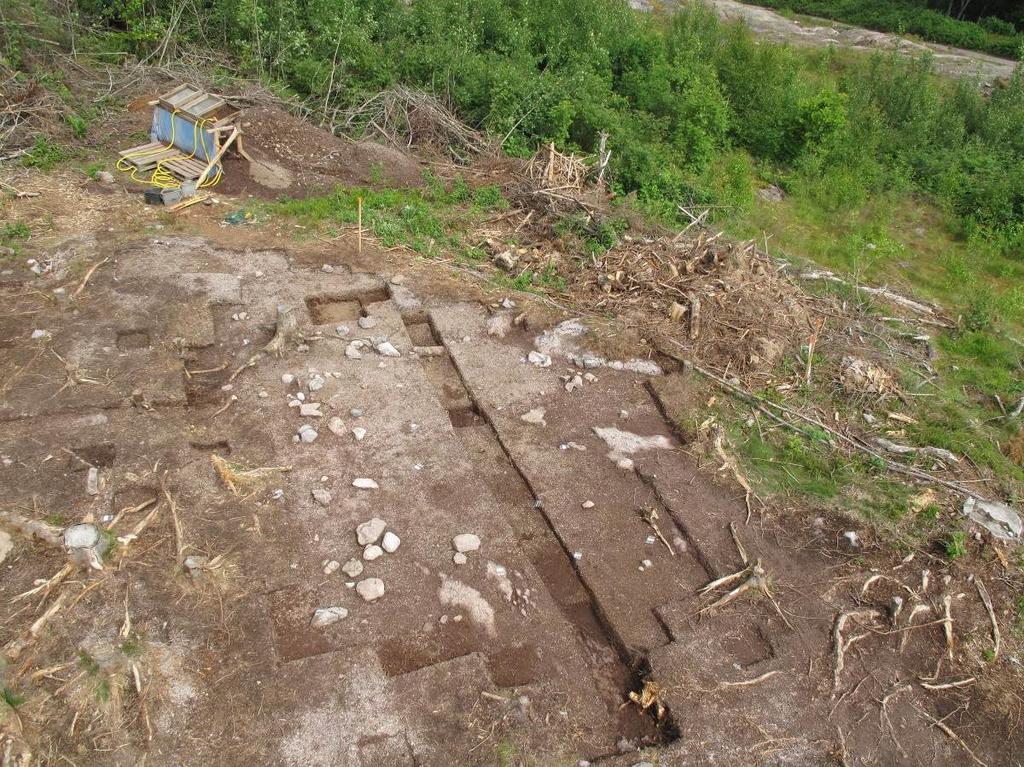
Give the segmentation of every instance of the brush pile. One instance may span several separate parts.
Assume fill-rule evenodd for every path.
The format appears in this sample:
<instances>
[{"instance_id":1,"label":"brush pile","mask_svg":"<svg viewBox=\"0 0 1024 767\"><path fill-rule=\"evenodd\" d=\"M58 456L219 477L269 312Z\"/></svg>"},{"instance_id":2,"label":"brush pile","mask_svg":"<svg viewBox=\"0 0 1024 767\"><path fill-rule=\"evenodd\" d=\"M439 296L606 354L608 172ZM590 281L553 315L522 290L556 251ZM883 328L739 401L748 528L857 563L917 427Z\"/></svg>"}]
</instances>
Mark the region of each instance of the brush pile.
<instances>
[{"instance_id":1,"label":"brush pile","mask_svg":"<svg viewBox=\"0 0 1024 767\"><path fill-rule=\"evenodd\" d=\"M556 150L553 142L545 147L541 147L528 163L526 170L527 175L543 188L554 191L581 192L591 169L583 158L572 154L566 155Z\"/></svg>"},{"instance_id":2,"label":"brush pile","mask_svg":"<svg viewBox=\"0 0 1024 767\"><path fill-rule=\"evenodd\" d=\"M780 272L774 263L751 243L726 243L702 230L697 236L632 240L625 240L601 256L585 261L568 277L567 291L586 300L595 309L642 321L682 343L693 357L715 363L720 368L737 372L767 372L783 353L802 344L812 331L813 302L822 300L809 296Z\"/></svg>"},{"instance_id":3,"label":"brush pile","mask_svg":"<svg viewBox=\"0 0 1024 767\"><path fill-rule=\"evenodd\" d=\"M491 144L483 134L462 122L453 112L432 95L396 85L376 94L357 107L342 114L333 128L358 137L376 137L396 147L407 149L417 148L437 151L462 164L489 148Z\"/></svg>"}]
</instances>

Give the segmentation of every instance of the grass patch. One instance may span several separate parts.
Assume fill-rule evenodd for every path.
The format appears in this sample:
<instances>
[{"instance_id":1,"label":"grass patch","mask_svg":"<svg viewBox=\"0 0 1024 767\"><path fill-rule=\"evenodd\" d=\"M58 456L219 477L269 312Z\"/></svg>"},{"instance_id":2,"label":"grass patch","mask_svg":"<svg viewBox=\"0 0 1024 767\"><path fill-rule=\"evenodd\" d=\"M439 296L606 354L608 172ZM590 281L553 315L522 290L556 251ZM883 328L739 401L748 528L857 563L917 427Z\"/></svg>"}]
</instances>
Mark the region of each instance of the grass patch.
<instances>
[{"instance_id":1,"label":"grass patch","mask_svg":"<svg viewBox=\"0 0 1024 767\"><path fill-rule=\"evenodd\" d=\"M39 136L30 151L21 158L21 164L25 167L38 169L42 171L49 171L68 158L68 154L65 148L44 136Z\"/></svg>"},{"instance_id":2,"label":"grass patch","mask_svg":"<svg viewBox=\"0 0 1024 767\"><path fill-rule=\"evenodd\" d=\"M460 253L460 259L467 262L476 262L486 259L486 254L474 247L462 247L461 232L469 228L486 213L506 208L508 204L499 187L494 185L471 190L461 175L448 185L428 172L424 174L425 188L374 189L338 187L326 195L301 199L282 199L268 206L268 213L293 217L307 227L316 228L325 225L350 226L358 223L360 199L362 203L363 226L373 234L384 247L406 246L426 256L440 256L444 251L453 250Z\"/></svg>"}]
</instances>

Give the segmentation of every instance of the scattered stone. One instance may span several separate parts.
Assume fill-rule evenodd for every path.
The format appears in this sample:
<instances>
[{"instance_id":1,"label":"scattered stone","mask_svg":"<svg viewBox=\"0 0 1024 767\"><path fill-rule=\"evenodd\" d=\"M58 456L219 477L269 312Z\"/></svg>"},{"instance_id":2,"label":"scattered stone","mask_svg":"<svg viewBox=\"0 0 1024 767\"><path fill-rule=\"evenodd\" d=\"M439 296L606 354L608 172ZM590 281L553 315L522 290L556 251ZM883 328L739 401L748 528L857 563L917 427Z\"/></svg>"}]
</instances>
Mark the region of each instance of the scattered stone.
<instances>
[{"instance_id":1,"label":"scattered stone","mask_svg":"<svg viewBox=\"0 0 1024 767\"><path fill-rule=\"evenodd\" d=\"M272 500L282 500L284 497L284 492L282 488L278 488L273 491L272 496Z\"/></svg>"},{"instance_id":2,"label":"scattered stone","mask_svg":"<svg viewBox=\"0 0 1024 767\"><path fill-rule=\"evenodd\" d=\"M349 326L343 324L339 324L335 329L338 336L343 337L347 336L350 332Z\"/></svg>"},{"instance_id":3,"label":"scattered stone","mask_svg":"<svg viewBox=\"0 0 1024 767\"><path fill-rule=\"evenodd\" d=\"M384 582L378 578L369 578L358 582L355 587L358 594L367 602L373 601L381 597L385 592Z\"/></svg>"},{"instance_id":4,"label":"scattered stone","mask_svg":"<svg viewBox=\"0 0 1024 767\"><path fill-rule=\"evenodd\" d=\"M362 555L364 560L368 561L372 561L383 555L383 549L379 546L375 544L370 544L365 547Z\"/></svg>"},{"instance_id":5,"label":"scattered stone","mask_svg":"<svg viewBox=\"0 0 1024 767\"><path fill-rule=\"evenodd\" d=\"M97 570L103 570L102 557L108 546L108 539L101 535L100 529L96 525L89 523L83 523L70 526L64 530L64 545L75 560Z\"/></svg>"},{"instance_id":6,"label":"scattered stone","mask_svg":"<svg viewBox=\"0 0 1024 767\"><path fill-rule=\"evenodd\" d=\"M504 338L511 329L513 322L512 314L505 312L493 314L488 320L487 327L487 335L499 338Z\"/></svg>"},{"instance_id":7,"label":"scattered stone","mask_svg":"<svg viewBox=\"0 0 1024 767\"><path fill-rule=\"evenodd\" d=\"M305 395L304 393L300 391L295 395L297 400L301 402L305 400Z\"/></svg>"},{"instance_id":8,"label":"scattered stone","mask_svg":"<svg viewBox=\"0 0 1024 767\"><path fill-rule=\"evenodd\" d=\"M361 441L365 437L367 433L367 429L360 427L354 427L352 430L352 434L357 441Z\"/></svg>"},{"instance_id":9,"label":"scattered stone","mask_svg":"<svg viewBox=\"0 0 1024 767\"><path fill-rule=\"evenodd\" d=\"M577 550L573 552L573 558L578 561L582 558L583 554L581 550Z\"/></svg>"},{"instance_id":10,"label":"scattered stone","mask_svg":"<svg viewBox=\"0 0 1024 767\"><path fill-rule=\"evenodd\" d=\"M377 324L377 320L375 318L368 316L360 316L357 321L359 327L366 330L374 328Z\"/></svg>"},{"instance_id":11,"label":"scattered stone","mask_svg":"<svg viewBox=\"0 0 1024 767\"><path fill-rule=\"evenodd\" d=\"M321 403L312 402L308 403L301 403L299 407L300 412L300 416L309 417L322 417L323 413L320 411Z\"/></svg>"},{"instance_id":12,"label":"scattered stone","mask_svg":"<svg viewBox=\"0 0 1024 767\"><path fill-rule=\"evenodd\" d=\"M575 390L583 388L583 380L581 375L576 374L570 380L566 382L564 387L566 392L570 393Z\"/></svg>"},{"instance_id":13,"label":"scattered stone","mask_svg":"<svg viewBox=\"0 0 1024 767\"><path fill-rule=\"evenodd\" d=\"M521 420L527 423L542 426L546 426L547 424L545 418L544 418L546 410L542 406L531 410L521 416Z\"/></svg>"},{"instance_id":14,"label":"scattered stone","mask_svg":"<svg viewBox=\"0 0 1024 767\"><path fill-rule=\"evenodd\" d=\"M360 350L364 347L365 343L361 340L356 339L350 342L346 348L345 353L346 357L352 359L361 359L362 357Z\"/></svg>"},{"instance_id":15,"label":"scattered stone","mask_svg":"<svg viewBox=\"0 0 1024 767\"><path fill-rule=\"evenodd\" d=\"M100 171L96 173L96 179L104 183L111 184L115 182L115 177L108 171Z\"/></svg>"},{"instance_id":16,"label":"scattered stone","mask_svg":"<svg viewBox=\"0 0 1024 767\"><path fill-rule=\"evenodd\" d=\"M350 415L355 418L363 417L363 410L358 408L352 408L350 411Z\"/></svg>"},{"instance_id":17,"label":"scattered stone","mask_svg":"<svg viewBox=\"0 0 1024 767\"><path fill-rule=\"evenodd\" d=\"M334 268L332 265L324 263L321 268L321 271L325 273L334 273Z\"/></svg>"},{"instance_id":18,"label":"scattered stone","mask_svg":"<svg viewBox=\"0 0 1024 767\"><path fill-rule=\"evenodd\" d=\"M33 340L47 339L51 337L51 333L49 331L42 329L36 329L32 331L30 338Z\"/></svg>"},{"instance_id":19,"label":"scattered stone","mask_svg":"<svg viewBox=\"0 0 1024 767\"><path fill-rule=\"evenodd\" d=\"M357 526L356 530L357 540L360 546L376 543L384 532L386 527L386 522L379 518L375 517Z\"/></svg>"},{"instance_id":20,"label":"scattered stone","mask_svg":"<svg viewBox=\"0 0 1024 767\"><path fill-rule=\"evenodd\" d=\"M264 390L260 390L258 393L258 398L264 399L269 397L269 393L268 392Z\"/></svg>"},{"instance_id":21,"label":"scattered stone","mask_svg":"<svg viewBox=\"0 0 1024 767\"><path fill-rule=\"evenodd\" d=\"M479 549L481 545L481 540L477 535L470 533L464 533L455 536L452 540L452 545L458 553L463 553L475 551Z\"/></svg>"},{"instance_id":22,"label":"scattered stone","mask_svg":"<svg viewBox=\"0 0 1024 767\"><path fill-rule=\"evenodd\" d=\"M322 628L342 620L348 616L348 611L345 607L334 607L320 608L316 609L312 618L310 625L314 628Z\"/></svg>"},{"instance_id":23,"label":"scattered stone","mask_svg":"<svg viewBox=\"0 0 1024 767\"><path fill-rule=\"evenodd\" d=\"M1024 526L1020 515L1011 507L1002 503L979 500L969 496L963 505L962 513L989 531L994 536L1002 540L1019 541L1024 533Z\"/></svg>"},{"instance_id":24,"label":"scattered stone","mask_svg":"<svg viewBox=\"0 0 1024 767\"><path fill-rule=\"evenodd\" d=\"M184 559L182 564L184 569L190 573L193 577L200 575L202 571L209 563L209 558L201 555L190 555Z\"/></svg>"},{"instance_id":25,"label":"scattered stone","mask_svg":"<svg viewBox=\"0 0 1024 767\"><path fill-rule=\"evenodd\" d=\"M352 482L353 487L360 489L379 489L378 483L369 478L357 478Z\"/></svg>"},{"instance_id":26,"label":"scattered stone","mask_svg":"<svg viewBox=\"0 0 1024 767\"><path fill-rule=\"evenodd\" d=\"M510 298L506 297L500 303L501 308L506 309L512 309L516 307L516 302Z\"/></svg>"},{"instance_id":27,"label":"scattered stone","mask_svg":"<svg viewBox=\"0 0 1024 767\"><path fill-rule=\"evenodd\" d=\"M452 560L455 565L462 565L466 564L468 560L467 556L464 553L458 552L453 555Z\"/></svg>"},{"instance_id":28,"label":"scattered stone","mask_svg":"<svg viewBox=\"0 0 1024 767\"><path fill-rule=\"evenodd\" d=\"M529 362L539 367L549 367L552 361L550 356L536 351L530 351L527 358Z\"/></svg>"},{"instance_id":29,"label":"scattered stone","mask_svg":"<svg viewBox=\"0 0 1024 767\"><path fill-rule=\"evenodd\" d=\"M339 562L335 560L331 560L325 564L323 568L323 573L326 575L330 575L337 571L341 566Z\"/></svg>"},{"instance_id":30,"label":"scattered stone","mask_svg":"<svg viewBox=\"0 0 1024 767\"><path fill-rule=\"evenodd\" d=\"M321 375L317 374L312 376L308 382L307 387L310 392L314 392L322 389L325 383L325 379Z\"/></svg>"},{"instance_id":31,"label":"scattered stone","mask_svg":"<svg viewBox=\"0 0 1024 767\"><path fill-rule=\"evenodd\" d=\"M506 250L494 256L494 263L503 269L510 272L514 270L518 260L511 250Z\"/></svg>"},{"instance_id":32,"label":"scattered stone","mask_svg":"<svg viewBox=\"0 0 1024 767\"><path fill-rule=\"evenodd\" d=\"M327 507L331 503L332 497L331 493L326 488L316 487L311 492L314 499L322 506Z\"/></svg>"},{"instance_id":33,"label":"scattered stone","mask_svg":"<svg viewBox=\"0 0 1024 767\"><path fill-rule=\"evenodd\" d=\"M376 351L383 356L388 357L400 357L401 353L388 341L379 342L375 347Z\"/></svg>"},{"instance_id":34,"label":"scattered stone","mask_svg":"<svg viewBox=\"0 0 1024 767\"><path fill-rule=\"evenodd\" d=\"M0 563L2 563L13 549L13 540L9 533L3 530L0 530Z\"/></svg>"},{"instance_id":35,"label":"scattered stone","mask_svg":"<svg viewBox=\"0 0 1024 767\"><path fill-rule=\"evenodd\" d=\"M860 548L861 544L858 533L855 531L847 531L843 533L843 537L846 541L848 546L853 549Z\"/></svg>"},{"instance_id":36,"label":"scattered stone","mask_svg":"<svg viewBox=\"0 0 1024 767\"><path fill-rule=\"evenodd\" d=\"M301 441L305 443L312 443L318 438L318 432L308 424L303 424L298 430L298 435Z\"/></svg>"},{"instance_id":37,"label":"scattered stone","mask_svg":"<svg viewBox=\"0 0 1024 767\"><path fill-rule=\"evenodd\" d=\"M779 203L786 197L784 191L778 186L774 184L770 184L769 186L758 189L756 193L759 198L768 202Z\"/></svg>"},{"instance_id":38,"label":"scattered stone","mask_svg":"<svg viewBox=\"0 0 1024 767\"><path fill-rule=\"evenodd\" d=\"M585 501L581 504L582 508L587 509L591 509L595 507L595 503L590 500L586 500L588 501Z\"/></svg>"},{"instance_id":39,"label":"scattered stone","mask_svg":"<svg viewBox=\"0 0 1024 767\"><path fill-rule=\"evenodd\" d=\"M286 373L281 376L281 380L283 384L287 385L291 385L295 380L295 375L288 373Z\"/></svg>"},{"instance_id":40,"label":"scattered stone","mask_svg":"<svg viewBox=\"0 0 1024 767\"><path fill-rule=\"evenodd\" d=\"M381 546L386 553L394 553L399 547L401 543L400 537L391 531L385 532L381 542Z\"/></svg>"},{"instance_id":41,"label":"scattered stone","mask_svg":"<svg viewBox=\"0 0 1024 767\"><path fill-rule=\"evenodd\" d=\"M342 567L342 571L351 578L354 578L358 576L363 572L364 567L363 562L356 558L350 558Z\"/></svg>"},{"instance_id":42,"label":"scattered stone","mask_svg":"<svg viewBox=\"0 0 1024 767\"><path fill-rule=\"evenodd\" d=\"M89 468L87 475L86 493L93 496L98 495L99 491L99 472L98 468L93 466Z\"/></svg>"}]
</instances>

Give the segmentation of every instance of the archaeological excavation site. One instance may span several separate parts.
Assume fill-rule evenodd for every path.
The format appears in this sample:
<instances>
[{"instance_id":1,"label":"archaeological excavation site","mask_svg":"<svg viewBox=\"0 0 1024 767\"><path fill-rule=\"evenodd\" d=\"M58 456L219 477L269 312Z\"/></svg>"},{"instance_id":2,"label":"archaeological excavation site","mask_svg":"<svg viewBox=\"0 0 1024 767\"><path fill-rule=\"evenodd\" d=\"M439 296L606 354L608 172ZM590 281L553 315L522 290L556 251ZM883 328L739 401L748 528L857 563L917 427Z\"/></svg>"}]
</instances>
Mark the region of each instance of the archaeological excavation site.
<instances>
[{"instance_id":1,"label":"archaeological excavation site","mask_svg":"<svg viewBox=\"0 0 1024 767\"><path fill-rule=\"evenodd\" d=\"M1024 561L1019 547L1024 479L1024 376L1016 325L990 326L911 279L872 278L727 220L729 204L694 195L674 201L666 215L624 185L621 134L526 143L485 128L436 90L393 84L342 102L289 96L255 81L212 74L214 62L166 46L151 58L117 68L69 53L46 59L71 85L64 95L0 57L0 563L0 761L3 767L261 765L296 767L682 767L692 765L1020 765L1024 754ZM785 176L757 181L753 208L793 217ZM976 366L962 357L979 332L1003 338ZM96 114L80 133L61 111L88 100ZM1002 366L981 383L980 365Z\"/></svg>"}]
</instances>

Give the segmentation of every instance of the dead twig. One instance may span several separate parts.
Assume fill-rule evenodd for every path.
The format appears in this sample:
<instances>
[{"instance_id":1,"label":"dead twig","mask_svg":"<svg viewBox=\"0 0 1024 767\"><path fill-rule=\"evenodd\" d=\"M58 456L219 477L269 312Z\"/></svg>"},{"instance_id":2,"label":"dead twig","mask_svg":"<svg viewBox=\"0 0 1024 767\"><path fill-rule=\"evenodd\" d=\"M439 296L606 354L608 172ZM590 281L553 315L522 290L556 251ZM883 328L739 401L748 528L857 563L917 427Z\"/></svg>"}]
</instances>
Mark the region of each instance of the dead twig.
<instances>
[{"instance_id":1,"label":"dead twig","mask_svg":"<svg viewBox=\"0 0 1024 767\"><path fill-rule=\"evenodd\" d=\"M963 739L958 735L942 721L934 718L923 709L918 707L919 712L929 721L935 726L939 728L944 734L956 743L970 756L974 763L982 767L988 767L988 765L976 756Z\"/></svg>"},{"instance_id":2,"label":"dead twig","mask_svg":"<svg viewBox=\"0 0 1024 767\"><path fill-rule=\"evenodd\" d=\"M110 261L110 257L106 257L95 264L87 271L79 285L72 294L73 299L78 297L85 288L95 272L103 265Z\"/></svg>"},{"instance_id":3,"label":"dead twig","mask_svg":"<svg viewBox=\"0 0 1024 767\"><path fill-rule=\"evenodd\" d=\"M881 611L873 609L856 611L842 612L838 614L834 624L832 633L834 654L835 661L833 679L833 689L837 691L841 681L841 676L845 666L845 654L854 643L868 636L867 632L844 640L843 633L847 621L852 620L856 622L862 620L869 620L876 621L881 619Z\"/></svg>"},{"instance_id":4,"label":"dead twig","mask_svg":"<svg viewBox=\"0 0 1024 767\"><path fill-rule=\"evenodd\" d=\"M990 621L994 645L993 652L993 660L999 657L1001 642L1001 634L991 598L981 578L976 576L975 579L975 587L988 614Z\"/></svg>"}]
</instances>

